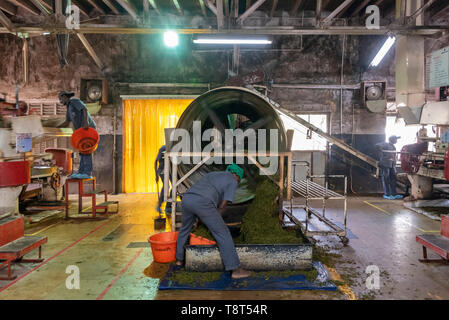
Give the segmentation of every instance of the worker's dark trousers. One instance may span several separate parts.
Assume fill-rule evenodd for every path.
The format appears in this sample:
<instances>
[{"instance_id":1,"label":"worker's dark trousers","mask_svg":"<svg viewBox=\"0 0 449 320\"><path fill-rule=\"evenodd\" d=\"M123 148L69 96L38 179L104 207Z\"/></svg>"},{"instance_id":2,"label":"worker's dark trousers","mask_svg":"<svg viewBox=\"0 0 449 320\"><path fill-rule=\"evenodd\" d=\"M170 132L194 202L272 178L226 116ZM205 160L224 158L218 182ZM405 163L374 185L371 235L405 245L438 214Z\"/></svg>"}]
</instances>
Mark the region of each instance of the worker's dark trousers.
<instances>
[{"instance_id":1,"label":"worker's dark trousers","mask_svg":"<svg viewBox=\"0 0 449 320\"><path fill-rule=\"evenodd\" d=\"M396 195L396 170L394 167L390 168L381 167L380 174L383 188L385 196L392 196Z\"/></svg>"},{"instance_id":2,"label":"worker's dark trousers","mask_svg":"<svg viewBox=\"0 0 449 320\"><path fill-rule=\"evenodd\" d=\"M198 217L207 227L211 232L217 242L217 243L226 272L227 271L233 270L239 267L240 263L234 244L232 237L229 230L213 202L198 195L190 194L185 194L182 200L182 225L178 235L176 255L176 260L184 260L185 254L184 246L186 244L195 221L195 217Z\"/></svg>"},{"instance_id":3,"label":"worker's dark trousers","mask_svg":"<svg viewBox=\"0 0 449 320\"><path fill-rule=\"evenodd\" d=\"M165 186L164 181L164 174L160 174L159 176L161 181L162 181L162 188L160 191L159 197L158 200L158 204L157 208L159 212L160 210L161 204L163 203L164 199L164 190ZM171 213L171 204L167 204L165 211L167 213ZM168 197L170 197L170 192L171 190L169 188L168 193Z\"/></svg>"},{"instance_id":4,"label":"worker's dark trousers","mask_svg":"<svg viewBox=\"0 0 449 320\"><path fill-rule=\"evenodd\" d=\"M80 164L79 168L78 173L83 174L90 176L92 175L93 166L92 161L92 154L86 154L88 155L83 154L79 154L80 156Z\"/></svg>"}]
</instances>

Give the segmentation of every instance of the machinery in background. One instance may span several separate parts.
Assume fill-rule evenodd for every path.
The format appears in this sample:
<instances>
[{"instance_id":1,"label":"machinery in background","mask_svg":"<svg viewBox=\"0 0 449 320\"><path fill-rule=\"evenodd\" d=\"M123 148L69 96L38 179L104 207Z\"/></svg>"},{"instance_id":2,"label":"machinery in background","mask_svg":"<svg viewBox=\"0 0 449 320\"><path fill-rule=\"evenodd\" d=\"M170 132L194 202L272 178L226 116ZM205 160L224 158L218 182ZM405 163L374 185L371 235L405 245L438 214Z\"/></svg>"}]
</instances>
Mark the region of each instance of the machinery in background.
<instances>
[{"instance_id":1,"label":"machinery in background","mask_svg":"<svg viewBox=\"0 0 449 320\"><path fill-rule=\"evenodd\" d=\"M399 110L407 124L417 122L422 125L434 125L435 137L428 137L426 129L422 128L418 133L417 138L417 143L404 146L401 152L401 168L406 172L411 183L411 200L428 199L432 197L434 180L445 181L449 181L449 116L449 101L437 101L435 102L429 102L423 105L419 113L416 113L416 108L414 108L413 115L419 115L419 120L413 119L410 110L406 111L402 108ZM428 147L433 144L433 148Z\"/></svg>"},{"instance_id":2,"label":"machinery in background","mask_svg":"<svg viewBox=\"0 0 449 320\"><path fill-rule=\"evenodd\" d=\"M380 113L384 112L387 106L387 99L386 95L387 89L387 81L365 81L361 83L361 96L362 104L370 111L376 113Z\"/></svg>"},{"instance_id":3,"label":"machinery in background","mask_svg":"<svg viewBox=\"0 0 449 320\"><path fill-rule=\"evenodd\" d=\"M43 127L40 116L3 116L0 131L0 178L0 194L2 201L0 212L0 217L19 213L19 200L24 201L28 199L33 199L41 201L60 201L63 195L62 188L67 177L71 173L72 163L72 151L63 149L47 149L45 154L33 154L32 149L33 144L60 137L71 137L73 130L69 128L63 128ZM18 136L26 136L27 138L19 143Z\"/></svg>"}]
</instances>

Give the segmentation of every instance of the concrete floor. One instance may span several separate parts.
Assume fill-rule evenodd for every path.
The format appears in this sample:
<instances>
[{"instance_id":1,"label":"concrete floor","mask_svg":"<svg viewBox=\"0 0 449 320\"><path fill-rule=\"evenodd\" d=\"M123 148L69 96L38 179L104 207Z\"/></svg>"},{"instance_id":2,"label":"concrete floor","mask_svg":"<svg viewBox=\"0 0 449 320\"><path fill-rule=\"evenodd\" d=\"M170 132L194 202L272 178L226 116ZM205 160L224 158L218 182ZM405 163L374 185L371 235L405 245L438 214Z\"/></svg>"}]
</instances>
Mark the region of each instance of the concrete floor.
<instances>
[{"instance_id":1,"label":"concrete floor","mask_svg":"<svg viewBox=\"0 0 449 320\"><path fill-rule=\"evenodd\" d=\"M26 234L46 235L49 241L43 248L44 262L40 264L16 264L13 268L19 278L12 281L0 281L0 299L218 299L405 299L449 299L449 265L439 264L423 264L418 261L422 254L421 246L416 243L414 236L428 232L439 233L439 222L404 208L401 200L389 201L378 198L350 198L348 204L348 227L354 235L347 246L343 246L337 237L318 237L318 245L341 255L331 273L335 279L340 280L339 290L335 292L305 291L157 291L158 279L147 277L143 272L152 262L151 248L145 247L126 248L132 242L145 243L150 235L154 233L153 220L157 215L155 210L156 194L121 194L110 198L120 201L120 213L101 220L93 220L83 216L66 221L60 217L45 221L26 229ZM368 290L365 281L369 275L365 272L368 265L376 265L380 272L380 289ZM71 275L69 266L75 266L79 268L80 289L67 289L66 283ZM340 210L337 204L329 203L328 216L337 217ZM6 273L4 268L0 273Z\"/></svg>"}]
</instances>

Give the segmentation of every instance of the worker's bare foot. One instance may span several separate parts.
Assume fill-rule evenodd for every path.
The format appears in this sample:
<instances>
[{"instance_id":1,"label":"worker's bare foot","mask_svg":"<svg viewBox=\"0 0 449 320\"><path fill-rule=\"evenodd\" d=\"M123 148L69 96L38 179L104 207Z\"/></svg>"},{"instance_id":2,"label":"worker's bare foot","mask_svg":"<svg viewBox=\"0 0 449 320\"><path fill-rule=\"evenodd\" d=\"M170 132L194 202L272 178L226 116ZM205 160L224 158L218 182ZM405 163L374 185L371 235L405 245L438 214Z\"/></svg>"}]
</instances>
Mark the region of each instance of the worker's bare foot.
<instances>
[{"instance_id":1,"label":"worker's bare foot","mask_svg":"<svg viewBox=\"0 0 449 320\"><path fill-rule=\"evenodd\" d=\"M249 277L251 275L251 271L246 270L241 268L238 268L232 271L232 276L230 276L234 279L237 279Z\"/></svg>"},{"instance_id":2,"label":"worker's bare foot","mask_svg":"<svg viewBox=\"0 0 449 320\"><path fill-rule=\"evenodd\" d=\"M177 265L175 266L183 266L184 265L184 261L180 260L176 260L175 264Z\"/></svg>"}]
</instances>

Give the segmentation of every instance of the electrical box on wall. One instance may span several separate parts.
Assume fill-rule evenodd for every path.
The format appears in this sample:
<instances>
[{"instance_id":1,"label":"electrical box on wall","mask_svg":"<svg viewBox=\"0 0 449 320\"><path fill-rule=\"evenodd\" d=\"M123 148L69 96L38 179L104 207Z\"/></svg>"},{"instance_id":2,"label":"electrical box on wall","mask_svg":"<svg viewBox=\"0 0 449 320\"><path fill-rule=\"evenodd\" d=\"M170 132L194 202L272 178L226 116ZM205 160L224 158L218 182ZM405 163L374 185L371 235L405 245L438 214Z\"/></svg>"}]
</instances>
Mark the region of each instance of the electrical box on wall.
<instances>
[{"instance_id":1,"label":"electrical box on wall","mask_svg":"<svg viewBox=\"0 0 449 320\"><path fill-rule=\"evenodd\" d=\"M361 85L361 91L362 103L368 110L372 112L379 113L384 112L387 106L387 102L386 93L387 85L386 81L364 81Z\"/></svg>"},{"instance_id":2,"label":"electrical box on wall","mask_svg":"<svg viewBox=\"0 0 449 320\"><path fill-rule=\"evenodd\" d=\"M88 103L98 103L103 105L108 103L108 88L106 79L81 79L80 93L80 97L83 102Z\"/></svg>"}]
</instances>

